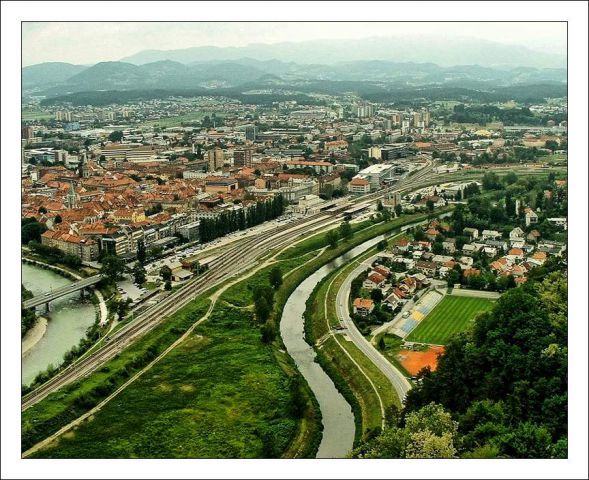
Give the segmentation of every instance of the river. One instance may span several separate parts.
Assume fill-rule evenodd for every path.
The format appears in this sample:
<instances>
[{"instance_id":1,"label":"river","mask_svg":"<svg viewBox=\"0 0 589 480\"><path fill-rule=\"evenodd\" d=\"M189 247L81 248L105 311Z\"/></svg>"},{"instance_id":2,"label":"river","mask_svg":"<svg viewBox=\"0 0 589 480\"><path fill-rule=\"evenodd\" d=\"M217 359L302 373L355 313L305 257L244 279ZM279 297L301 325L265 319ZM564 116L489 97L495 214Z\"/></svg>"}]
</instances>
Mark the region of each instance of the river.
<instances>
[{"instance_id":1,"label":"river","mask_svg":"<svg viewBox=\"0 0 589 480\"><path fill-rule=\"evenodd\" d=\"M60 298L50 303L50 310L48 314L45 313L45 305L38 307L37 312L49 319L45 334L25 355L22 359L21 382L25 385L29 384L39 372L44 371L51 364L56 367L62 362L64 354L79 342L85 336L87 328L95 322L95 306L87 299L81 301L79 291ZM45 293L49 291L72 283L71 279L64 277L53 271L28 264L22 264L22 284L35 295Z\"/></svg>"},{"instance_id":2,"label":"river","mask_svg":"<svg viewBox=\"0 0 589 480\"><path fill-rule=\"evenodd\" d=\"M315 362L316 352L305 340L304 331L304 314L307 301L318 283L331 272L368 250L383 239L397 234L407 229L427 222L427 221L410 224L373 238L357 246L319 269L302 282L290 296L285 304L280 324L280 330L283 341L288 352L295 362L300 372L308 383L319 404L322 416L323 430L322 438L316 457L321 458L343 458L352 450L355 433L354 416L350 405L337 389L331 379L324 371L319 364Z\"/></svg>"}]
</instances>

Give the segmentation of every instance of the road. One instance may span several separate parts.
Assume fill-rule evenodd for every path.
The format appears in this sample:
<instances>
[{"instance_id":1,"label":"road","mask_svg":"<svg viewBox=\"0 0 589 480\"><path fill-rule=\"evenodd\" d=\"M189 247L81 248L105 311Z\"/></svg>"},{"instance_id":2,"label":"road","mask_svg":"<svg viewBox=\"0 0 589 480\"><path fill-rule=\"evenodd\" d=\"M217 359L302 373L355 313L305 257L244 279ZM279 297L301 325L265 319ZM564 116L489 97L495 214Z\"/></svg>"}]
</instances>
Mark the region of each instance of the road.
<instances>
[{"instance_id":1,"label":"road","mask_svg":"<svg viewBox=\"0 0 589 480\"><path fill-rule=\"evenodd\" d=\"M102 279L102 275L99 274L79 280L71 284L41 295L36 296L22 303L24 308L32 308L52 301L63 296L96 284Z\"/></svg>"},{"instance_id":2,"label":"road","mask_svg":"<svg viewBox=\"0 0 589 480\"><path fill-rule=\"evenodd\" d=\"M119 353L131 343L193 300L196 296L224 282L254 265L258 258L264 255L270 250L282 247L329 225L341 222L340 214L348 207L344 206L337 212L323 212L300 219L290 224L282 225L240 241L213 260L206 272L190 280L178 290L140 314L111 336L105 344L90 354L75 362L42 385L23 397L21 407L23 411L30 407L61 387L85 377ZM412 176L400 181L395 185L377 192L354 198L351 203L360 205L364 203L369 204L384 196L387 192L411 190L431 181L434 164L430 162Z\"/></svg>"},{"instance_id":3,"label":"road","mask_svg":"<svg viewBox=\"0 0 589 480\"><path fill-rule=\"evenodd\" d=\"M361 262L354 270L347 275L337 293L336 300L336 307L337 315L343 327L347 328L347 334L356 347L362 351L364 355L370 359L373 363L389 380L395 389L401 402L403 402L407 393L411 389L411 385L404 375L385 358L359 331L350 316L348 299L350 295L352 281L367 268L378 254L377 254Z\"/></svg>"}]
</instances>

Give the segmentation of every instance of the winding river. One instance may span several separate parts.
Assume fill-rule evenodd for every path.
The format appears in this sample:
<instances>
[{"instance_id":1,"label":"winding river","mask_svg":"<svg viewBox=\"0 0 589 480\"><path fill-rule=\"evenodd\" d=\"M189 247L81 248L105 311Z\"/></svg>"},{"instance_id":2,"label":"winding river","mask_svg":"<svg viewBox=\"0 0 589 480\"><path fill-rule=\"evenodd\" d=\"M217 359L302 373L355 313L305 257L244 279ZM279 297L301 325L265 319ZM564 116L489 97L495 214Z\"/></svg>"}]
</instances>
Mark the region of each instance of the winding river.
<instances>
[{"instance_id":1,"label":"winding river","mask_svg":"<svg viewBox=\"0 0 589 480\"><path fill-rule=\"evenodd\" d=\"M323 430L322 438L316 457L321 458L343 458L352 450L355 433L354 416L350 405L337 389L331 379L315 360L316 354L312 346L305 341L304 328L304 315L306 304L316 285L326 276L377 244L381 240L397 234L415 226L427 223L427 220L410 224L373 238L359 245L320 268L301 283L289 297L284 307L280 325L281 336L288 352L295 362L300 372L308 383L319 404L322 416Z\"/></svg>"},{"instance_id":2,"label":"winding river","mask_svg":"<svg viewBox=\"0 0 589 480\"><path fill-rule=\"evenodd\" d=\"M95 322L95 306L87 299L81 301L79 291L50 302L50 311L46 315L44 305L37 308L37 312L48 319L47 328L43 336L22 358L21 381L24 385L29 384L39 372L46 370L49 365L57 366L61 363L64 354L77 344L85 336L87 328ZM42 294L54 289L70 284L71 280L52 271L28 264L22 264L22 284L35 295Z\"/></svg>"}]
</instances>

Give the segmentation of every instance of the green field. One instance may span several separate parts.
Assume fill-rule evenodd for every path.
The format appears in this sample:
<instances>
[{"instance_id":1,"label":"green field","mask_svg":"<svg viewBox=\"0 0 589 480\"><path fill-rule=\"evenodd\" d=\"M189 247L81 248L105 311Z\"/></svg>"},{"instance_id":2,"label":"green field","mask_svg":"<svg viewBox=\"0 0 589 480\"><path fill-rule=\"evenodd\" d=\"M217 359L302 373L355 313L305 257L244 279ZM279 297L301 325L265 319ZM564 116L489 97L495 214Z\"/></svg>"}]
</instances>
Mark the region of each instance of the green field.
<instances>
[{"instance_id":1,"label":"green field","mask_svg":"<svg viewBox=\"0 0 589 480\"><path fill-rule=\"evenodd\" d=\"M175 116L165 117L155 120L148 120L143 122L140 126L158 126L162 128L167 128L180 126L184 123L199 122L203 120L205 116L211 117L214 112L212 111L197 111ZM223 115L219 115L215 113L218 119L223 118Z\"/></svg>"},{"instance_id":2,"label":"green field","mask_svg":"<svg viewBox=\"0 0 589 480\"><path fill-rule=\"evenodd\" d=\"M51 112L47 112L28 110L23 110L21 113L21 120L25 121L30 120L28 121L41 120L48 120L53 118L55 116Z\"/></svg>"},{"instance_id":3,"label":"green field","mask_svg":"<svg viewBox=\"0 0 589 480\"><path fill-rule=\"evenodd\" d=\"M480 298L456 296L448 295L430 312L410 334L406 340L412 342L425 343L439 345L445 345L452 336L466 329L478 314L487 311L492 307L494 301L484 298Z\"/></svg>"}]
</instances>

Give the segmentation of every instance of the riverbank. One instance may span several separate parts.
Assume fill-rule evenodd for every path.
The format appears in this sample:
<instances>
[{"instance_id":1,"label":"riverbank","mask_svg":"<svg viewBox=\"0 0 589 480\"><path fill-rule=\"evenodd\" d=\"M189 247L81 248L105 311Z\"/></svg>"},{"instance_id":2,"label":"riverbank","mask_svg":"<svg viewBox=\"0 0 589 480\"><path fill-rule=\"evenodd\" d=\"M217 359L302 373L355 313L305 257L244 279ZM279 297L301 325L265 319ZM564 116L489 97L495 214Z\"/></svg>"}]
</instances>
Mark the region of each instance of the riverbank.
<instances>
[{"instance_id":1,"label":"riverbank","mask_svg":"<svg viewBox=\"0 0 589 480\"><path fill-rule=\"evenodd\" d=\"M37 312L46 317L46 322L34 322L32 328L33 332L29 331L23 338L21 344L21 379L22 385L29 386L39 378L47 376L50 372L54 372L57 365L63 364L65 355L73 348L77 347L82 339L87 337L89 328L97 322L98 302L92 297L93 304L87 301L80 301L78 293L72 293L52 301L48 312L44 313L38 308ZM22 284L36 295L41 295L53 289L63 287L76 280L75 275L54 266L45 265L40 261L22 258Z\"/></svg>"},{"instance_id":2,"label":"riverbank","mask_svg":"<svg viewBox=\"0 0 589 480\"><path fill-rule=\"evenodd\" d=\"M28 330L21 342L21 356L25 357L28 352L39 342L46 332L48 323L48 319L40 316L36 321L32 328Z\"/></svg>"}]
</instances>

